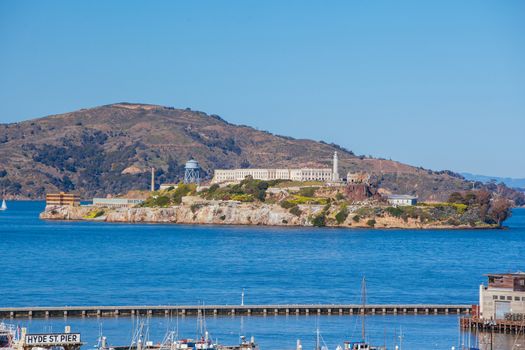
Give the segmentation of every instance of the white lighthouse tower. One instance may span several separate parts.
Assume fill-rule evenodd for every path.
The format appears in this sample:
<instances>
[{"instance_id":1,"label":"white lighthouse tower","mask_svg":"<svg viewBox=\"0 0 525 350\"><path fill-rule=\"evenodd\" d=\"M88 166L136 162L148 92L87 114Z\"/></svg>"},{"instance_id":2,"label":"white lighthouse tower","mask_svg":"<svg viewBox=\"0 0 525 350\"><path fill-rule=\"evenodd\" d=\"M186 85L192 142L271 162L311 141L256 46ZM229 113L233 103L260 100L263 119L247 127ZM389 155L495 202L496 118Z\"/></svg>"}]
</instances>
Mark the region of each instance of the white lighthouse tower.
<instances>
[{"instance_id":1,"label":"white lighthouse tower","mask_svg":"<svg viewBox=\"0 0 525 350\"><path fill-rule=\"evenodd\" d=\"M333 166L332 177L332 181L337 182L341 181L340 180L338 169L338 158L337 151L334 152L333 161Z\"/></svg>"}]
</instances>

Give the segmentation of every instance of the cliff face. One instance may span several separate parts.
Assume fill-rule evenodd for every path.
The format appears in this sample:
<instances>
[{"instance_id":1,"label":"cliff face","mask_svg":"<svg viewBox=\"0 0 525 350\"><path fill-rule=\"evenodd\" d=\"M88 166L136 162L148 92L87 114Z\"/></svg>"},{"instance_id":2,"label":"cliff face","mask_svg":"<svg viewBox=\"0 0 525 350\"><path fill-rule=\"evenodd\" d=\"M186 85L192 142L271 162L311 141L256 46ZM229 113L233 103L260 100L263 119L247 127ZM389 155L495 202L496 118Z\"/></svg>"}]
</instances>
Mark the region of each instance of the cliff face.
<instances>
[{"instance_id":1,"label":"cliff face","mask_svg":"<svg viewBox=\"0 0 525 350\"><path fill-rule=\"evenodd\" d=\"M133 189L147 189L149 185L149 168L155 166L157 183L178 181L182 178L185 162L192 156L202 165L204 177L210 178L215 168L268 167L330 167L334 150L339 152L340 173L363 171L370 173L373 179L384 191L418 195L421 200L446 200L451 192L472 188L472 184L465 181L460 175L445 171L436 172L388 160L374 159L358 156L336 145L276 135L244 126L230 124L218 116L192 110L141 104L119 103L12 124L0 124L0 187L9 198L43 198L46 192L73 191L85 198L123 193Z\"/></svg>"},{"instance_id":2,"label":"cliff face","mask_svg":"<svg viewBox=\"0 0 525 350\"><path fill-rule=\"evenodd\" d=\"M295 215L275 204L261 204L226 202L216 202L214 203L189 205L182 205L169 208L118 208L114 209L86 207L56 206L47 206L44 212L40 214L40 219L53 220L79 220L113 222L146 223L203 224L220 225L252 225L275 226L314 226L315 218L326 211L321 205L300 205L301 215ZM411 218L404 220L398 217L390 216L361 216L357 222L351 213L340 223L334 220L328 219L321 226L334 227L381 228L444 229L477 228L495 228L495 225L479 224L474 227L470 225L452 225L445 222L423 222L418 219ZM359 210L358 206L350 209L352 211Z\"/></svg>"}]
</instances>

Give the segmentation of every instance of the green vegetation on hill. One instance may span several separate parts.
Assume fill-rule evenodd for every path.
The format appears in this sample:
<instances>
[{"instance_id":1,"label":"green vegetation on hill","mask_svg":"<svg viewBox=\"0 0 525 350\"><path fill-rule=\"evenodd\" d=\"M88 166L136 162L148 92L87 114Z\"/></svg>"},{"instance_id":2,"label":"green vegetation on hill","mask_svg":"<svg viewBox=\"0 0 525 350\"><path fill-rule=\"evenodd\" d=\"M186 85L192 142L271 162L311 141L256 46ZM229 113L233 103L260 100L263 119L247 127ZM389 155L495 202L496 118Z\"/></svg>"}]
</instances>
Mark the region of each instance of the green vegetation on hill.
<instances>
[{"instance_id":1,"label":"green vegetation on hill","mask_svg":"<svg viewBox=\"0 0 525 350\"><path fill-rule=\"evenodd\" d=\"M166 190L158 191L153 192L141 205L143 207L168 207L181 204L182 200L182 197L196 194L196 184L185 184L181 183L175 188L170 188Z\"/></svg>"},{"instance_id":2,"label":"green vegetation on hill","mask_svg":"<svg viewBox=\"0 0 525 350\"><path fill-rule=\"evenodd\" d=\"M274 186L281 181L269 181L255 180L248 176L246 179L237 184L230 185L223 187L218 186L220 185L214 184L200 194L204 199L225 200L234 200L244 202L248 202L259 201L264 202L266 198L266 191L269 187Z\"/></svg>"}]
</instances>

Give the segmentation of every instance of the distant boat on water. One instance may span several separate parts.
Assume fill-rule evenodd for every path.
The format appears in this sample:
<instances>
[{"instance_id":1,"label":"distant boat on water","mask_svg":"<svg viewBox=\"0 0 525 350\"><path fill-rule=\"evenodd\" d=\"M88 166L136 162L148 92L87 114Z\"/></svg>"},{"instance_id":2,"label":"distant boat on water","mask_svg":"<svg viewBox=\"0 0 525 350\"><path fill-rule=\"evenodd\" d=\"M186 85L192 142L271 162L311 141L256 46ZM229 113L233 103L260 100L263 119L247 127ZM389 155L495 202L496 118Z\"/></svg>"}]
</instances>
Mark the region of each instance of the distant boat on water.
<instances>
[{"instance_id":1,"label":"distant boat on water","mask_svg":"<svg viewBox=\"0 0 525 350\"><path fill-rule=\"evenodd\" d=\"M0 207L0 210L4 211L7 210L7 205L5 199L4 200L3 198L2 203Z\"/></svg>"}]
</instances>

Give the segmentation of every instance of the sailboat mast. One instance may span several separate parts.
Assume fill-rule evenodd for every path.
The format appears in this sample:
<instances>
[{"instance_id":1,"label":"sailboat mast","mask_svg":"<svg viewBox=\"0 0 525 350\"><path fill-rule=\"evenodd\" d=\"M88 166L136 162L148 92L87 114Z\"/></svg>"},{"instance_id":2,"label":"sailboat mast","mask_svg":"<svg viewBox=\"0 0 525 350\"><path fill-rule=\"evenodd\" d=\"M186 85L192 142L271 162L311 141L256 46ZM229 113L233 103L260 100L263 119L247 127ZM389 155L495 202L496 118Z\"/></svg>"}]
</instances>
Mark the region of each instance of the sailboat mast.
<instances>
[{"instance_id":1,"label":"sailboat mast","mask_svg":"<svg viewBox=\"0 0 525 350\"><path fill-rule=\"evenodd\" d=\"M320 350L320 332L318 327L316 330L316 345L315 349L318 350Z\"/></svg>"},{"instance_id":2,"label":"sailboat mast","mask_svg":"<svg viewBox=\"0 0 525 350\"><path fill-rule=\"evenodd\" d=\"M362 331L362 337L363 341L366 341L366 329L365 322L366 308L365 310L366 304L366 280L364 276L363 275L362 284Z\"/></svg>"}]
</instances>

